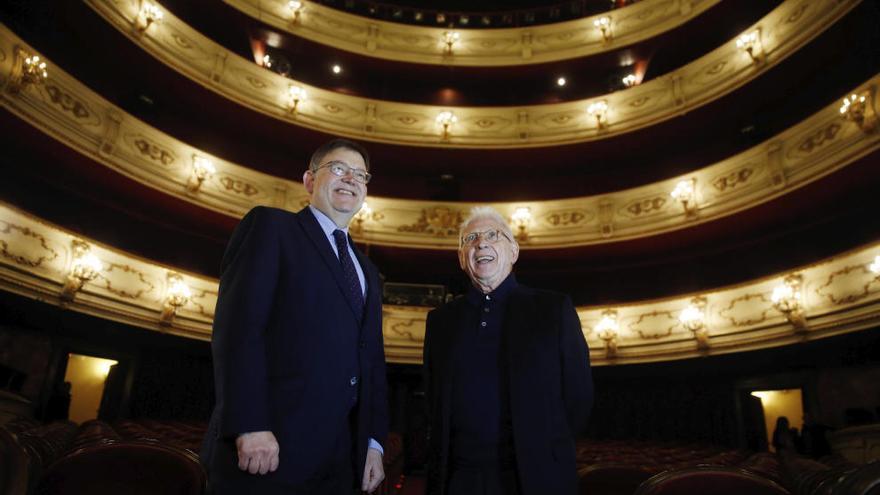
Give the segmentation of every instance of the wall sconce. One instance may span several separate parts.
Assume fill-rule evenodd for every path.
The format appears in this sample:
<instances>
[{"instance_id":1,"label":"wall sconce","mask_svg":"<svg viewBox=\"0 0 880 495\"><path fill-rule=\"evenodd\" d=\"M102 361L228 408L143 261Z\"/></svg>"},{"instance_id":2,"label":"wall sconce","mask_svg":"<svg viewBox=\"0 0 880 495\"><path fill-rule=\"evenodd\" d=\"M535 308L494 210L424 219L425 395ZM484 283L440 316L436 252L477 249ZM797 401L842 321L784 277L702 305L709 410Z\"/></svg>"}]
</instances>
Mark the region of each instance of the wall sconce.
<instances>
[{"instance_id":1,"label":"wall sconce","mask_svg":"<svg viewBox=\"0 0 880 495\"><path fill-rule=\"evenodd\" d=\"M145 32L152 24L161 22L164 17L164 13L156 4L147 1L143 1L136 21L136 28L141 33Z\"/></svg>"},{"instance_id":2,"label":"wall sconce","mask_svg":"<svg viewBox=\"0 0 880 495\"><path fill-rule=\"evenodd\" d=\"M611 40L612 36L611 23L611 18L608 16L603 16L593 21L594 26L600 30L603 42L607 42Z\"/></svg>"},{"instance_id":3,"label":"wall sconce","mask_svg":"<svg viewBox=\"0 0 880 495\"><path fill-rule=\"evenodd\" d=\"M169 286L160 316L160 324L169 327L178 309L186 305L192 296L191 290L185 283L180 275L175 273L168 273L167 278Z\"/></svg>"},{"instance_id":4,"label":"wall sconce","mask_svg":"<svg viewBox=\"0 0 880 495\"><path fill-rule=\"evenodd\" d=\"M876 256L875 257L873 263L871 263L868 267L870 271L874 274L876 279L880 280L880 255Z\"/></svg>"},{"instance_id":5,"label":"wall sconce","mask_svg":"<svg viewBox=\"0 0 880 495\"><path fill-rule=\"evenodd\" d=\"M694 336L697 341L698 348L705 349L709 348L708 332L705 322L705 309L707 301L704 297L697 297L692 299L689 305L679 314L679 320L685 328L693 332Z\"/></svg>"},{"instance_id":6,"label":"wall sconce","mask_svg":"<svg viewBox=\"0 0 880 495\"><path fill-rule=\"evenodd\" d=\"M690 179L682 180L677 183L676 186L670 194L673 199L681 203L687 216L690 216L696 214L696 194L695 187L696 179L692 178Z\"/></svg>"},{"instance_id":7,"label":"wall sconce","mask_svg":"<svg viewBox=\"0 0 880 495\"><path fill-rule=\"evenodd\" d=\"M839 111L845 120L853 122L865 132L870 132L876 125L877 119L872 110L872 106L869 104L870 92L866 91L859 94L853 94L844 98Z\"/></svg>"},{"instance_id":8,"label":"wall sconce","mask_svg":"<svg viewBox=\"0 0 880 495\"><path fill-rule=\"evenodd\" d=\"M436 118L437 123L442 126L442 139L446 141L449 137L449 130L453 124L457 123L458 119L452 112L448 111L444 111L439 114Z\"/></svg>"},{"instance_id":9,"label":"wall sconce","mask_svg":"<svg viewBox=\"0 0 880 495\"><path fill-rule=\"evenodd\" d=\"M299 86L291 85L288 89L288 104L289 110L291 114L296 115L298 108L299 104L307 98L307 94L304 88Z\"/></svg>"},{"instance_id":10,"label":"wall sconce","mask_svg":"<svg viewBox=\"0 0 880 495\"><path fill-rule=\"evenodd\" d=\"M299 22L304 6L302 2L293 0L287 3L287 8L291 14L291 23L295 24Z\"/></svg>"},{"instance_id":11,"label":"wall sconce","mask_svg":"<svg viewBox=\"0 0 880 495\"><path fill-rule=\"evenodd\" d=\"M187 185L187 190L193 193L198 192L203 182L215 173L216 169L212 161L206 158L194 155L192 156L193 163L192 172Z\"/></svg>"},{"instance_id":12,"label":"wall sconce","mask_svg":"<svg viewBox=\"0 0 880 495\"><path fill-rule=\"evenodd\" d=\"M760 29L755 29L739 36L736 40L736 47L746 52L754 62L759 63L764 61L764 53L763 46L761 42Z\"/></svg>"},{"instance_id":13,"label":"wall sconce","mask_svg":"<svg viewBox=\"0 0 880 495\"><path fill-rule=\"evenodd\" d=\"M635 75L634 74L630 74L622 78L622 83L628 88L633 87L636 83L637 79Z\"/></svg>"},{"instance_id":14,"label":"wall sconce","mask_svg":"<svg viewBox=\"0 0 880 495\"><path fill-rule=\"evenodd\" d=\"M801 291L803 279L802 275L798 274L793 274L788 276L784 279L783 284L774 288L771 297L772 302L775 308L784 314L787 320L799 330L804 330L806 327L806 320L804 311Z\"/></svg>"},{"instance_id":15,"label":"wall sconce","mask_svg":"<svg viewBox=\"0 0 880 495\"><path fill-rule=\"evenodd\" d=\"M7 88L8 92L12 94L16 94L29 85L38 85L44 83L48 77L47 64L37 55L31 55L22 48L15 47L15 62L12 69Z\"/></svg>"},{"instance_id":16,"label":"wall sconce","mask_svg":"<svg viewBox=\"0 0 880 495\"><path fill-rule=\"evenodd\" d=\"M91 247L85 242L78 240L72 241L73 253L73 262L71 268L61 292L60 299L65 302L69 302L73 300L77 292L81 290L84 284L89 281L94 279L103 268L101 261L93 254L89 252Z\"/></svg>"},{"instance_id":17,"label":"wall sconce","mask_svg":"<svg viewBox=\"0 0 880 495\"><path fill-rule=\"evenodd\" d=\"M369 203L364 202L360 210L355 214L354 219L355 222L351 229L353 233L359 234L363 233L363 223L372 218L373 212L372 208L367 204Z\"/></svg>"},{"instance_id":18,"label":"wall sconce","mask_svg":"<svg viewBox=\"0 0 880 495\"><path fill-rule=\"evenodd\" d=\"M525 242L528 238L528 229L532 219L532 215L529 207L517 207L511 217L511 222L517 229L516 238L518 241Z\"/></svg>"},{"instance_id":19,"label":"wall sconce","mask_svg":"<svg viewBox=\"0 0 880 495\"><path fill-rule=\"evenodd\" d=\"M445 55L453 55L453 45L460 40L460 33L455 31L447 31L443 33L442 40L445 46Z\"/></svg>"},{"instance_id":20,"label":"wall sconce","mask_svg":"<svg viewBox=\"0 0 880 495\"><path fill-rule=\"evenodd\" d=\"M617 354L617 338L619 329L619 325L617 319L617 310L607 310L602 313L602 317L595 329L599 338L605 342L606 352L606 358L614 358Z\"/></svg>"},{"instance_id":21,"label":"wall sconce","mask_svg":"<svg viewBox=\"0 0 880 495\"><path fill-rule=\"evenodd\" d=\"M607 116L608 104L604 99L590 104L587 109L588 114L596 120L597 128L601 129L607 126Z\"/></svg>"}]
</instances>

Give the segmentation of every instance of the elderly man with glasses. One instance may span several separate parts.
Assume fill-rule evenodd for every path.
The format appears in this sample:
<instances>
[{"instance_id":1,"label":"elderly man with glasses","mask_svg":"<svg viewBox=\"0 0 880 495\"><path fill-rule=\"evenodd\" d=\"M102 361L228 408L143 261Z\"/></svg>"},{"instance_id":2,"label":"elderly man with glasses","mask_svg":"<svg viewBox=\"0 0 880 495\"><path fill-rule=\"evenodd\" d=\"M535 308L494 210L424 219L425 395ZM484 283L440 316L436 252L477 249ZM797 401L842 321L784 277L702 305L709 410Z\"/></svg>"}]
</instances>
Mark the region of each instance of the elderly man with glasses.
<instances>
[{"instance_id":1,"label":"elderly man with glasses","mask_svg":"<svg viewBox=\"0 0 880 495\"><path fill-rule=\"evenodd\" d=\"M424 369L429 418L428 451L428 493L442 495L576 495L575 438L585 431L593 399L592 382L588 350L576 312L569 296L519 285L511 271L520 254L519 247L506 221L491 207L475 207L460 228L459 262L473 284L467 294L428 314L424 353Z\"/></svg>"},{"instance_id":2,"label":"elderly man with glasses","mask_svg":"<svg viewBox=\"0 0 880 495\"><path fill-rule=\"evenodd\" d=\"M201 453L214 494L351 495L356 487L372 493L384 478L382 452L388 426L385 368L381 318L381 296L377 268L352 244L347 225L363 204L370 178L368 154L359 144L338 138L315 150L303 179L311 204L297 213L257 206L242 219L229 242L224 258L212 338L216 405Z\"/></svg>"}]
</instances>

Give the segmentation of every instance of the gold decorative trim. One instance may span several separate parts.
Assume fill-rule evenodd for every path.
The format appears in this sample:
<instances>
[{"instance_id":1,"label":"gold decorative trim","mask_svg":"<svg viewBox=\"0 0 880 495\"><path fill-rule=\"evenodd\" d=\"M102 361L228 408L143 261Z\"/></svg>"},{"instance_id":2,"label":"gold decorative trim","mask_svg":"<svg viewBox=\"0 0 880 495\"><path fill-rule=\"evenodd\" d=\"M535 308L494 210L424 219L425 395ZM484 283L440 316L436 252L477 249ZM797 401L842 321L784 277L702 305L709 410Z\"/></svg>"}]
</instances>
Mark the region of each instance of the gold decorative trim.
<instances>
[{"instance_id":1,"label":"gold decorative trim","mask_svg":"<svg viewBox=\"0 0 880 495\"><path fill-rule=\"evenodd\" d=\"M836 102L762 144L686 175L604 195L543 201L492 203L503 215L512 216L518 207L529 207L533 220L522 243L523 249L585 246L662 234L728 216L779 197L834 172L880 148L880 133L868 133L841 115ZM264 174L213 156L177 140L122 111L53 65L49 84L65 87L68 94L99 116L100 125L69 119L67 112L45 100L41 87L29 87L14 95L0 93L0 104L18 117L80 153L140 183L186 201L234 217L240 217L257 204L269 205L296 211L309 202L302 183ZM475 203L419 201L370 196L367 200L372 213L359 217L352 233L359 242L380 245L436 249L457 249L457 224ZM188 190L192 165L186 157L210 158L217 171L195 192ZM686 212L669 194L681 180L694 180L698 205ZM0 25L0 50L22 42ZM874 94L880 81L880 74L856 88L856 92ZM0 78L10 70L10 65L0 61ZM816 136L823 136L819 145Z\"/></svg>"},{"instance_id":2,"label":"gold decorative trim","mask_svg":"<svg viewBox=\"0 0 880 495\"><path fill-rule=\"evenodd\" d=\"M575 20L531 27L458 30L459 38L448 51L443 36L450 28L417 26L383 21L350 14L312 2L303 2L303 8L295 17L286 0L224 0L226 4L253 18L304 39L361 55L403 62L440 65L488 67L535 64L566 60L615 50L656 36L680 26L717 4L720 0L646 0L615 10ZM594 23L602 17L610 18L613 38L606 40Z\"/></svg>"},{"instance_id":3,"label":"gold decorative trim","mask_svg":"<svg viewBox=\"0 0 880 495\"><path fill-rule=\"evenodd\" d=\"M614 307L577 307L585 336L592 350L594 365L603 365L671 360L773 347L876 327L880 322L880 277L866 268L880 253L880 242L808 266L731 287ZM70 245L77 238L107 267L124 267L136 276L120 277L104 274L114 285L86 282L72 301L65 303L60 295L68 275L64 262L37 266L0 256L0 288L18 294L133 326L205 340L210 340L218 280L183 272L77 236L0 203L0 224L15 225L32 235L0 237L12 252L28 252L36 246L31 239L41 239L44 246ZM389 362L418 364L421 360L426 318L429 308L386 305L382 308L386 358ZM772 291L794 271L803 276L804 288L804 309L808 326L796 329L770 302ZM192 291L191 301L177 310L173 320L162 323L161 316L167 295L157 293L154 287L165 287L169 272L179 277ZM605 343L594 328L610 309L623 329L613 335L617 352L603 353ZM704 324L698 336L676 319L698 296L703 299ZM852 298L854 287L865 287L864 293Z\"/></svg>"},{"instance_id":4,"label":"gold decorative trim","mask_svg":"<svg viewBox=\"0 0 880 495\"><path fill-rule=\"evenodd\" d=\"M165 64L201 85L241 105L280 120L322 132L365 140L419 146L469 148L520 148L593 141L629 132L679 116L730 93L774 66L825 30L858 4L860 0L787 0L747 30L759 32L763 56L757 62L731 40L704 56L670 73L635 87L590 99L553 104L498 107L445 107L403 103L350 96L299 83L263 68L214 42L166 11L162 23L155 23L144 30L136 29L140 2L135 0L86 0L88 5L136 44ZM458 123L443 125L437 119L444 112L453 112ZM291 101L290 90L295 87L306 90L307 99ZM588 113L589 107L600 102L606 106L601 117Z\"/></svg>"}]
</instances>

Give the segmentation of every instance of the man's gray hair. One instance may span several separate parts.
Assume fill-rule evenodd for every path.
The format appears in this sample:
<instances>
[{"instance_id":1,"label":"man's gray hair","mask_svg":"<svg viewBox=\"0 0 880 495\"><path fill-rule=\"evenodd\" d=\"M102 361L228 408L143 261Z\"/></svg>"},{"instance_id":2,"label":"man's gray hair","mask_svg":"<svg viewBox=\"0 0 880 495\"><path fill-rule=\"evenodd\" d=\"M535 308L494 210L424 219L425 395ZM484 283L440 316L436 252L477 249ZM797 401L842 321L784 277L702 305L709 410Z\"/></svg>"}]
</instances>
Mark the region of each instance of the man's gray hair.
<instances>
[{"instance_id":1,"label":"man's gray hair","mask_svg":"<svg viewBox=\"0 0 880 495\"><path fill-rule=\"evenodd\" d=\"M471 209L461 224L459 230L459 248L462 244L462 238L468 225L477 220L484 219L491 220L499 224L501 229L512 243L517 244L516 239L507 221L497 210L490 206L476 206Z\"/></svg>"}]
</instances>

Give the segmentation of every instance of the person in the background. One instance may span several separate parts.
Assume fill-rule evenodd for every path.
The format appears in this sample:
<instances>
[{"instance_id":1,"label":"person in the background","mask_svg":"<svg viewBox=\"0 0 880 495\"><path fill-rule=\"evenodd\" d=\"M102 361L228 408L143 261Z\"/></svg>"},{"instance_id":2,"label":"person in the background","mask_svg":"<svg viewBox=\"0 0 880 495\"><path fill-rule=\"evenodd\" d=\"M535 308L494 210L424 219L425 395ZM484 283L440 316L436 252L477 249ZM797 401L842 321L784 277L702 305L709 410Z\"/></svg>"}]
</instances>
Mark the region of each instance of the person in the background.
<instances>
[{"instance_id":1,"label":"person in the background","mask_svg":"<svg viewBox=\"0 0 880 495\"><path fill-rule=\"evenodd\" d=\"M466 295L428 313L424 352L424 369L429 418L428 450L428 493L447 495L492 495L511 494L534 495L576 495L575 440L586 428L593 399L593 391L588 349L575 308L567 295L519 286L511 270L519 255L519 245L506 222L497 211L487 207L474 208L460 228L459 262L473 284Z\"/></svg>"},{"instance_id":2,"label":"person in the background","mask_svg":"<svg viewBox=\"0 0 880 495\"><path fill-rule=\"evenodd\" d=\"M355 142L337 139L315 150L303 179L311 204L297 213L256 206L239 222L224 256L212 341L216 395L216 405L202 451L213 494L267 494L350 495L356 486L371 493L383 479L382 446L388 431L385 364L381 328L381 294L377 268L355 248L347 231L349 222L362 206L370 178L368 153Z\"/></svg>"}]
</instances>

